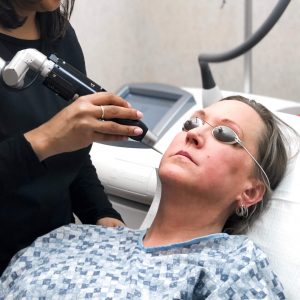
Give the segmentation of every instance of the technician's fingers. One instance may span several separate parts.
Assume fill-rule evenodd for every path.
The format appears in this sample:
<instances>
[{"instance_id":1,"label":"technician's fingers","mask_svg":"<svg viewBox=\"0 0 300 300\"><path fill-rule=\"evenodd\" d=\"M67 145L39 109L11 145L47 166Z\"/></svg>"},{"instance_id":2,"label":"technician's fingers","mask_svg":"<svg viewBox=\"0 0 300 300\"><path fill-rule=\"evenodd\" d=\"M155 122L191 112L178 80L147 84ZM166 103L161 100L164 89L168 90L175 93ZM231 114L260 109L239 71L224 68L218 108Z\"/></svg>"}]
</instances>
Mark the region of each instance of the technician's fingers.
<instances>
[{"instance_id":1,"label":"technician's fingers","mask_svg":"<svg viewBox=\"0 0 300 300\"><path fill-rule=\"evenodd\" d=\"M101 105L111 105L120 106L128 108L131 107L129 103L127 101L120 97L111 93L105 92L99 92L101 93L97 93L79 97L85 101L88 101L93 104L96 105L100 106Z\"/></svg>"},{"instance_id":2,"label":"technician's fingers","mask_svg":"<svg viewBox=\"0 0 300 300\"><path fill-rule=\"evenodd\" d=\"M100 225L108 227L112 227L123 226L121 227L127 226L124 223L117 219L108 217L106 217L99 219L96 223L96 225Z\"/></svg>"},{"instance_id":3,"label":"technician's fingers","mask_svg":"<svg viewBox=\"0 0 300 300\"><path fill-rule=\"evenodd\" d=\"M102 119L107 120L115 118L127 119L138 120L142 118L143 114L139 111L135 109L131 108L127 108L111 105L101 105L99 106L95 106L97 111L95 114L98 119Z\"/></svg>"},{"instance_id":4,"label":"technician's fingers","mask_svg":"<svg viewBox=\"0 0 300 300\"><path fill-rule=\"evenodd\" d=\"M107 93L101 92L103 93L98 93L80 97L74 103L77 107L82 113L92 113L95 118L100 119L107 119L116 118L131 119L135 120L143 118L143 114L137 110L131 107L129 103L120 97L113 94Z\"/></svg>"},{"instance_id":5,"label":"technician's fingers","mask_svg":"<svg viewBox=\"0 0 300 300\"><path fill-rule=\"evenodd\" d=\"M105 140L114 140L116 135L117 136L123 136L121 137L127 136L125 137L132 136L137 136L142 135L143 131L140 127L134 126L121 125L121 124L115 122L109 121L97 121L96 119L94 123L93 121L93 126L95 133L102 134L106 136ZM97 138L103 138L103 136L101 136ZM109 137L111 136L112 138Z\"/></svg>"},{"instance_id":6,"label":"technician's fingers","mask_svg":"<svg viewBox=\"0 0 300 300\"><path fill-rule=\"evenodd\" d=\"M119 135L106 134L100 133L95 132L93 136L93 142L97 142L101 143L102 142L119 141L124 141L128 140L128 138L127 136Z\"/></svg>"}]
</instances>

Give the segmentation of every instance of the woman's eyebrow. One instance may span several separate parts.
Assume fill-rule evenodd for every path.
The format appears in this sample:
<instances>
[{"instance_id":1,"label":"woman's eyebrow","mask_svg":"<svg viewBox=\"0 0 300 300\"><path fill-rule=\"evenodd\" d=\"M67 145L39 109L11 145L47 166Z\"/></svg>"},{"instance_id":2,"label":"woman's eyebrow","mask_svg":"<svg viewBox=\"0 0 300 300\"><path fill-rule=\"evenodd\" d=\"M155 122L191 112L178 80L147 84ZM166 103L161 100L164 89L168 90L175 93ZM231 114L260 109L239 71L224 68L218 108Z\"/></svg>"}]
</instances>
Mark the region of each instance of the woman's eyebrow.
<instances>
[{"instance_id":1,"label":"woman's eyebrow","mask_svg":"<svg viewBox=\"0 0 300 300\"><path fill-rule=\"evenodd\" d=\"M213 120L209 120L210 123L212 123L211 125L215 126L222 125L227 125L233 129L239 137L239 138L243 138L244 136L243 130L242 129L237 123L230 119L226 118L221 118L223 119L215 119L217 124L214 124L215 121ZM208 121L208 120L206 120L207 115L204 110L200 109L202 110L198 110L193 113L192 117L199 117L203 119L204 121Z\"/></svg>"},{"instance_id":2,"label":"woman's eyebrow","mask_svg":"<svg viewBox=\"0 0 300 300\"><path fill-rule=\"evenodd\" d=\"M193 117L197 117L198 116L204 118L206 115L204 110L197 110L199 111L195 111L192 115Z\"/></svg>"},{"instance_id":3,"label":"woman's eyebrow","mask_svg":"<svg viewBox=\"0 0 300 300\"><path fill-rule=\"evenodd\" d=\"M244 136L244 134L242 128L235 122L234 121L227 118L221 118L223 119L219 119L218 122L220 122L222 124L227 125L225 124L230 125L230 126L236 133L239 137L239 138L243 138Z\"/></svg>"}]
</instances>

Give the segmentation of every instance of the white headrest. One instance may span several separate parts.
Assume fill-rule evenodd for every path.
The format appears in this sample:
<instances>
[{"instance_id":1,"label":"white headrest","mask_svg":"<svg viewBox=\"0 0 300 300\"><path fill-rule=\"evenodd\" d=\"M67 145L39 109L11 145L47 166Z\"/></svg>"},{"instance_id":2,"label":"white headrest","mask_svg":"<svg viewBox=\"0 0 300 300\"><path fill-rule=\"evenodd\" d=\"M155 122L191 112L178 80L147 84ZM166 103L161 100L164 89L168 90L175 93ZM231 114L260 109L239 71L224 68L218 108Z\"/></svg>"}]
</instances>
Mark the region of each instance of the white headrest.
<instances>
[{"instance_id":1,"label":"white headrest","mask_svg":"<svg viewBox=\"0 0 300 300\"><path fill-rule=\"evenodd\" d=\"M274 271L278 276L282 283L286 291L286 295L288 299L299 299L300 287L300 155L298 154L289 162L287 170L283 180L274 192L271 198L270 206L267 210L255 223L247 234L247 235L261 247L269 257L271 266ZM277 112L276 115L300 133L300 117L298 116ZM290 139L289 142L299 146L299 141Z\"/></svg>"}]
</instances>

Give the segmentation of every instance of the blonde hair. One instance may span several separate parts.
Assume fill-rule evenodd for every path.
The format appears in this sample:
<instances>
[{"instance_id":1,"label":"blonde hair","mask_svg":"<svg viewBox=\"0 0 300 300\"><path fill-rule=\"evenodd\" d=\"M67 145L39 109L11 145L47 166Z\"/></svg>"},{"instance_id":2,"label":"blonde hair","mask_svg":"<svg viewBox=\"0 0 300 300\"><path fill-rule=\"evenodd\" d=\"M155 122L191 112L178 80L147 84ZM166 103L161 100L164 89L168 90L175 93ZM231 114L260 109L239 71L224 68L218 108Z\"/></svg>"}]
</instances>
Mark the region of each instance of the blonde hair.
<instances>
[{"instance_id":1,"label":"blonde hair","mask_svg":"<svg viewBox=\"0 0 300 300\"><path fill-rule=\"evenodd\" d=\"M236 234L244 233L253 222L258 218L268 205L272 191L276 188L282 179L286 170L288 159L287 149L285 145L288 145L285 137L280 127L283 126L288 128L292 131L295 132L291 127L281 120L265 107L261 104L239 95L235 96L231 96L220 100L220 101L233 100L240 101L248 105L256 111L264 123L265 127L263 133L258 142L257 160L264 170L269 178L271 191L266 185L267 190L264 195L263 200L248 208L248 213L247 217L239 216L234 213L229 217L224 226L223 231L226 232ZM254 176L258 178L262 181L264 181L264 177L260 169L254 163Z\"/></svg>"}]
</instances>

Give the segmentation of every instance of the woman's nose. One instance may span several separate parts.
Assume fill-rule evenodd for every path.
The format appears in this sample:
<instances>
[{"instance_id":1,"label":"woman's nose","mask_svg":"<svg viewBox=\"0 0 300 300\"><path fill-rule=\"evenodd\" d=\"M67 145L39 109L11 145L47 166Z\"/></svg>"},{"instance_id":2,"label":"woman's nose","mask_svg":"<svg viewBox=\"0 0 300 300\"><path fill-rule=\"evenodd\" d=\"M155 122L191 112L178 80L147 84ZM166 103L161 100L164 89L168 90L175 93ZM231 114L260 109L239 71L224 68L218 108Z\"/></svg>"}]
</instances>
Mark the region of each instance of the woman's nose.
<instances>
[{"instance_id":1,"label":"woman's nose","mask_svg":"<svg viewBox=\"0 0 300 300\"><path fill-rule=\"evenodd\" d=\"M199 129L200 128L195 128L188 131L187 130L186 139L186 143L191 144L192 144L198 148L199 148L203 147L204 143L204 138Z\"/></svg>"}]
</instances>

